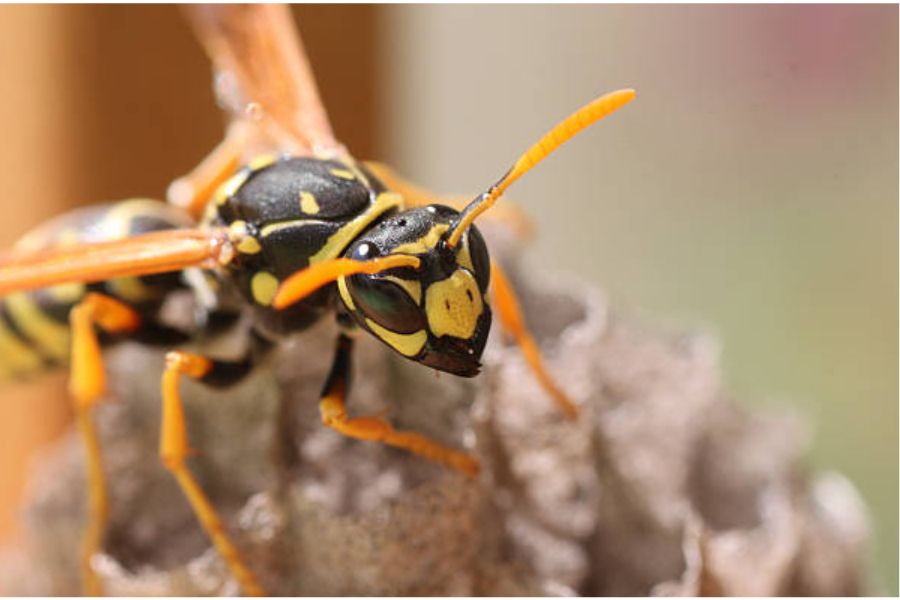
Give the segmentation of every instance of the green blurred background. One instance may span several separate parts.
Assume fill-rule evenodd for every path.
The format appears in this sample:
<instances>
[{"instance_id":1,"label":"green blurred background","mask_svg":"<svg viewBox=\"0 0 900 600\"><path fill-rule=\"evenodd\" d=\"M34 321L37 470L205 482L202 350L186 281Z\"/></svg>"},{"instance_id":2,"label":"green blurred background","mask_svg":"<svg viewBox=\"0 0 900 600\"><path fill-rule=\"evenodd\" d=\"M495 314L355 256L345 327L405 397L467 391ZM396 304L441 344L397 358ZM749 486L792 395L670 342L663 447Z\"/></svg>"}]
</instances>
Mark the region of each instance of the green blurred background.
<instances>
[{"instance_id":1,"label":"green blurred background","mask_svg":"<svg viewBox=\"0 0 900 600\"><path fill-rule=\"evenodd\" d=\"M898 10L896 6L322 6L299 6L295 11L337 133L358 156L381 158L436 191L477 191L499 176L513 158L558 119L601 92L625 86L638 88L639 99L619 114L576 140L515 186L511 195L539 222L539 235L527 258L542 267L581 274L606 290L615 304L667 326L705 329L721 338L727 383L745 403L801 412L814 429L810 466L842 471L859 487L872 512L876 590L897 594L898 528L898 263ZM5 247L28 227L74 204L140 195L162 196L168 181L188 170L219 139L222 124L210 93L208 65L175 8L166 6L4 7L0 8L0 161L6 174L0 240ZM61 375L36 384L3 388L0 427L0 535L14 535L14 504L27 473L27 456L64 427L67 407Z\"/></svg>"},{"instance_id":2,"label":"green blurred background","mask_svg":"<svg viewBox=\"0 0 900 600\"><path fill-rule=\"evenodd\" d=\"M898 528L898 47L896 6L656 6L398 7L389 9L385 51L390 70L385 89L383 135L391 161L438 190L478 190L502 174L510 161L558 119L601 92L631 85L639 91L636 102L576 140L516 185L510 193L539 222L540 234L528 257L544 267L580 273L603 287L617 304L641 311L648 320L709 330L721 338L726 380L744 403L796 410L806 415L813 428L812 466L844 472L859 488L872 510L879 584L897 594Z\"/></svg>"}]
</instances>

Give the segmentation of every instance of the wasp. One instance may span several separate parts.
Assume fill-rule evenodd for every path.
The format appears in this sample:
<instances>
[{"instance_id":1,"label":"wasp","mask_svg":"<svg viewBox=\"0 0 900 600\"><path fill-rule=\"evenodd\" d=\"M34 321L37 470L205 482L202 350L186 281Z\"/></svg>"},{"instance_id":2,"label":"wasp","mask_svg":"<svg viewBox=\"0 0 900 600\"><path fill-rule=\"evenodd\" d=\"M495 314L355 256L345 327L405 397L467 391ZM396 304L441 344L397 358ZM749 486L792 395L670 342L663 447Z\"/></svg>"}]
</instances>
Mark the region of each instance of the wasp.
<instances>
[{"instance_id":1,"label":"wasp","mask_svg":"<svg viewBox=\"0 0 900 600\"><path fill-rule=\"evenodd\" d=\"M383 417L350 416L347 409L354 332L366 332L406 359L465 378L477 375L492 321L492 306L523 352L539 383L570 418L578 410L546 370L505 274L491 258L475 221L497 203L509 186L567 140L635 98L634 90L624 89L604 95L571 114L525 152L495 184L466 204L449 203L412 185L381 165L358 162L334 137L300 41L286 7L271 6L195 7L191 16L216 69L225 104L232 117L224 140L193 172L171 185L168 202L133 200L66 213L25 236L0 266L0 375L19 377L67 363L76 418L86 449L90 514L80 555L84 590L93 595L103 592L90 560L101 549L108 503L100 444L91 414L105 389L102 347L124 339L176 348L197 334L233 320L235 313L250 313L252 325L243 358L225 361L181 350L169 351L162 379L161 461L176 479L209 537L245 593L258 596L265 593L188 467L189 444L179 384L183 377L225 389L243 379L285 338L326 317L335 317L340 326L333 362L319 401L322 423L347 436L401 448L474 477L479 469L476 458L415 433L397 430ZM167 325L160 314L167 297L188 289L201 307L192 332Z\"/></svg>"}]
</instances>

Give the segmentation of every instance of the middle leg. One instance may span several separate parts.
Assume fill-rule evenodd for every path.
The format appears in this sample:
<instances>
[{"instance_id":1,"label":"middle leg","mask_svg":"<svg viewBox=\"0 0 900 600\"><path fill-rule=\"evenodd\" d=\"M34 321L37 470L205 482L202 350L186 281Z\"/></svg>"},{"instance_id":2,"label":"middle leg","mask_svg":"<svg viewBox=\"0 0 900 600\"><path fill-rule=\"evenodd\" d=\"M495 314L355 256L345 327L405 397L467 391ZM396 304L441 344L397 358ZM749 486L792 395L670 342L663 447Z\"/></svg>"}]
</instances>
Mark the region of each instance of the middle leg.
<instances>
[{"instance_id":1,"label":"middle leg","mask_svg":"<svg viewBox=\"0 0 900 600\"><path fill-rule=\"evenodd\" d=\"M245 594L255 596L265 596L265 592L239 552L227 531L218 513L187 466L186 459L192 452L189 446L183 405L179 388L181 377L187 376L207 384L221 386L232 384L243 378L253 368L249 358L236 362L216 361L199 355L181 351L173 351L166 355L166 367L162 380L163 407L160 446L160 457L163 464L174 476L206 533L211 540L233 576L239 583Z\"/></svg>"}]
</instances>

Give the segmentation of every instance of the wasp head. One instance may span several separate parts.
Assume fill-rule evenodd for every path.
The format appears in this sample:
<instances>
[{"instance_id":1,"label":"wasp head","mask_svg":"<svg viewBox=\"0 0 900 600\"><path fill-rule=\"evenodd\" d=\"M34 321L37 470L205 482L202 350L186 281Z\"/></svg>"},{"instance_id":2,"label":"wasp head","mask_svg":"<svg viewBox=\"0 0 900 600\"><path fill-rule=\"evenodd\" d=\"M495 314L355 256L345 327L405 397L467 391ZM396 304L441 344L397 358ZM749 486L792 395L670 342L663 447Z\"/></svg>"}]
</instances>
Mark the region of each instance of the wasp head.
<instances>
[{"instance_id":1,"label":"wasp head","mask_svg":"<svg viewBox=\"0 0 900 600\"><path fill-rule=\"evenodd\" d=\"M406 211L385 218L348 248L345 256L360 261L391 255L415 255L421 262L419 268L397 268L371 275L357 274L338 279L338 286L343 303L356 322L399 353L411 359L439 370L467 377L477 375L491 322L491 311L485 298L490 276L490 261L484 240L475 227L469 227L460 243L451 248L446 242L447 234L460 215L456 210L439 204Z\"/></svg>"}]
</instances>

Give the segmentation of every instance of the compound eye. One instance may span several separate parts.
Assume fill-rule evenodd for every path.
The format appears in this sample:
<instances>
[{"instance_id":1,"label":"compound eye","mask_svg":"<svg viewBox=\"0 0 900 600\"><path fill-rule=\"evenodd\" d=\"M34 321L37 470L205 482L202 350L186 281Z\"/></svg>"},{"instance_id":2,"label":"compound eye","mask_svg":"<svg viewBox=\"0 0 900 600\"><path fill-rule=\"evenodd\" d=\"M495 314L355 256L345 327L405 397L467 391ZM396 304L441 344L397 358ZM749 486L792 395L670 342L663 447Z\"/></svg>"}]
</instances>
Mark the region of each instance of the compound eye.
<instances>
[{"instance_id":1,"label":"compound eye","mask_svg":"<svg viewBox=\"0 0 900 600\"><path fill-rule=\"evenodd\" d=\"M370 260L378 256L378 251L376 246L369 242L362 242L354 249L351 255L351 259L359 261Z\"/></svg>"},{"instance_id":2,"label":"compound eye","mask_svg":"<svg viewBox=\"0 0 900 600\"><path fill-rule=\"evenodd\" d=\"M472 261L475 276L482 293L486 292L490 279L490 259L485 242L479 231L472 225L467 232L467 241L469 254Z\"/></svg>"},{"instance_id":3,"label":"compound eye","mask_svg":"<svg viewBox=\"0 0 900 600\"><path fill-rule=\"evenodd\" d=\"M348 279L350 293L357 308L367 317L384 327L396 333L407 334L413 333L426 328L427 322L422 310L412 298L399 285L387 280L365 275L354 275Z\"/></svg>"}]
</instances>

